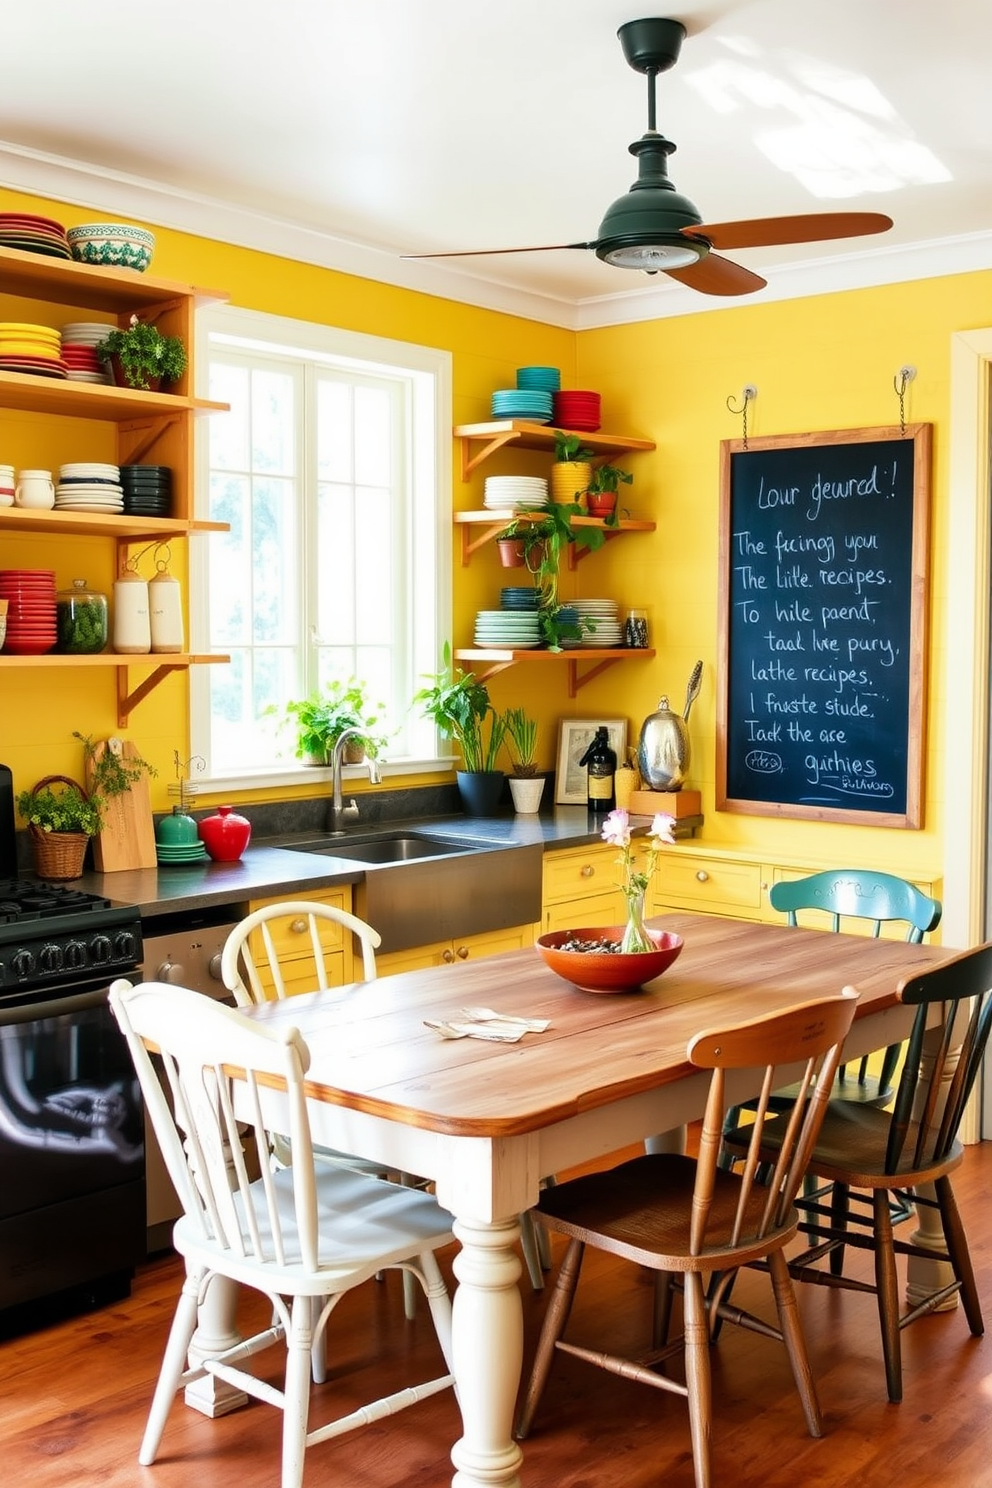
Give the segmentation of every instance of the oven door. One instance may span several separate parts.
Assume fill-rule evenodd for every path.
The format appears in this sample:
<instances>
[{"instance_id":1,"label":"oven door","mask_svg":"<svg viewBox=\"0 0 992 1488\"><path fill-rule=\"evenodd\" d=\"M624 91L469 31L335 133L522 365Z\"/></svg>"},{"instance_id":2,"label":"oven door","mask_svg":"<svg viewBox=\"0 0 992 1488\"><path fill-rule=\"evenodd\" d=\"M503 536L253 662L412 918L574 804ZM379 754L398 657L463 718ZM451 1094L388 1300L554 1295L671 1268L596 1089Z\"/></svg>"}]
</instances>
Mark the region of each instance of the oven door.
<instances>
[{"instance_id":1,"label":"oven door","mask_svg":"<svg viewBox=\"0 0 992 1488\"><path fill-rule=\"evenodd\" d=\"M144 1256L144 1141L142 1101L130 1054L107 1002L106 981L24 994L0 1002L0 1273L0 1307L134 1265Z\"/></svg>"}]
</instances>

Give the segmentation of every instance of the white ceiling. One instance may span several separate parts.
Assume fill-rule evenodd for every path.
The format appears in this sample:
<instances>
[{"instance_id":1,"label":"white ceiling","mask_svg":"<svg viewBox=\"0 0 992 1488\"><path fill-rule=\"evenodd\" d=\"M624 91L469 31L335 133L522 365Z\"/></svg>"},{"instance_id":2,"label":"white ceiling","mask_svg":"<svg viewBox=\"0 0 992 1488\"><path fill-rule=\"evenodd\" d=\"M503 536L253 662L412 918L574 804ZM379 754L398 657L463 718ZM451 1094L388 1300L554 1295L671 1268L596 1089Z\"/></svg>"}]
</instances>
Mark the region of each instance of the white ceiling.
<instances>
[{"instance_id":1,"label":"white ceiling","mask_svg":"<svg viewBox=\"0 0 992 1488\"><path fill-rule=\"evenodd\" d=\"M621 0L171 0L165 5L32 0L4 11L0 98L0 185L57 196L88 211L130 215L565 325L602 324L736 303L699 295L667 279L603 265L592 252L562 251L417 263L401 254L588 240L637 173L626 147L646 129L647 84L623 59L616 27L643 14L675 15L689 30L678 65L658 80L658 128L678 145L669 174L709 222L849 208L886 212L896 225L884 236L727 254L770 279L763 299L992 265L992 4L978 0L690 0L660 11ZM821 187L829 179L842 194L817 197L797 165Z\"/></svg>"}]
</instances>

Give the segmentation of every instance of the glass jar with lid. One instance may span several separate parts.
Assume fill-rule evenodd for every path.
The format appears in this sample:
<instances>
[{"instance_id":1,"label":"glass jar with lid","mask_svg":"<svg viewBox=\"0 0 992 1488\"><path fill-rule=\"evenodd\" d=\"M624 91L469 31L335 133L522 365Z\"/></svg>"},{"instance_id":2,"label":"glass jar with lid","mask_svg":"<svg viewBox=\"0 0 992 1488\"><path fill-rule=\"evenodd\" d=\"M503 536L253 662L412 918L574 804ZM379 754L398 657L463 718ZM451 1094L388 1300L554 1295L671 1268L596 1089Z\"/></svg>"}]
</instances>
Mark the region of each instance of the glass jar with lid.
<instances>
[{"instance_id":1,"label":"glass jar with lid","mask_svg":"<svg viewBox=\"0 0 992 1488\"><path fill-rule=\"evenodd\" d=\"M63 654L94 654L102 651L108 642L108 603L106 595L87 589L86 579L74 579L71 588L59 591L56 597L57 651Z\"/></svg>"}]
</instances>

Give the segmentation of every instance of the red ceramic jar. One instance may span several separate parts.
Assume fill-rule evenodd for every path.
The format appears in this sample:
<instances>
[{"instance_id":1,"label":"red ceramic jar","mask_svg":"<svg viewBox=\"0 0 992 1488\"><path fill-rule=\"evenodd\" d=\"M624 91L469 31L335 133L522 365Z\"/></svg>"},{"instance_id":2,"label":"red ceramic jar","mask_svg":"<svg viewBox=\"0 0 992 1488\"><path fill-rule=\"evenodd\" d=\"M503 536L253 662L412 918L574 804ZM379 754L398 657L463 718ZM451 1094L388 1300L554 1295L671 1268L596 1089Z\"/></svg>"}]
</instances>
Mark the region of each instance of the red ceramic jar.
<instances>
[{"instance_id":1,"label":"red ceramic jar","mask_svg":"<svg viewBox=\"0 0 992 1488\"><path fill-rule=\"evenodd\" d=\"M229 804L217 807L217 814L203 819L198 823L198 833L210 857L217 862L233 862L239 859L249 844L251 833L251 825L248 819L235 813Z\"/></svg>"}]
</instances>

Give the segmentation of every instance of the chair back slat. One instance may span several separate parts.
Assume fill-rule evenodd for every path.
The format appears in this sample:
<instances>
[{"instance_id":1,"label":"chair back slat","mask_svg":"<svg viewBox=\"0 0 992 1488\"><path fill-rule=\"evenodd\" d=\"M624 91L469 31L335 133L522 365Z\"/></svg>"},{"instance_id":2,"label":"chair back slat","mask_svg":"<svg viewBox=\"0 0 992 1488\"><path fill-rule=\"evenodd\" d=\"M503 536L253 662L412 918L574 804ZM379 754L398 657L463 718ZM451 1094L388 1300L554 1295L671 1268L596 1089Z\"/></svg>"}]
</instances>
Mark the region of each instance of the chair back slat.
<instances>
[{"instance_id":1,"label":"chair back slat","mask_svg":"<svg viewBox=\"0 0 992 1488\"><path fill-rule=\"evenodd\" d=\"M832 932L839 932L843 917L869 922L872 937L879 937L885 923L905 922L907 942L919 943L925 933L936 928L943 912L940 902L926 895L914 885L896 876L870 870L825 870L800 879L776 882L768 892L771 906L786 915L788 924L798 926L800 912L817 910L829 915Z\"/></svg>"},{"instance_id":2,"label":"chair back slat","mask_svg":"<svg viewBox=\"0 0 992 1488\"><path fill-rule=\"evenodd\" d=\"M375 950L381 943L381 936L366 922L336 906L313 900L289 900L266 905L244 918L228 936L221 957L221 980L240 1006L249 1006L272 998L280 1001L288 995L275 932L279 922L291 922L293 931L300 930L299 949L294 937L293 961L294 975L298 977L308 958L302 952L308 951L314 991L327 989L330 983L325 947L321 939L321 927L331 922L353 936L361 946L363 979L368 981L376 978Z\"/></svg>"},{"instance_id":3,"label":"chair back slat","mask_svg":"<svg viewBox=\"0 0 992 1488\"><path fill-rule=\"evenodd\" d=\"M187 1218L204 1235L236 1256L281 1267L301 1265L315 1270L318 1256L314 1163L304 1087L310 1052L295 1028L275 1030L249 1020L242 1012L184 988L149 981L133 987L120 980L111 987L109 1001L125 1035L162 1153ZM281 1184L270 1160L270 1136L266 1114L266 1093L274 1088L284 1093L280 1118L293 1146L292 1182ZM158 1055L170 1095L167 1099L150 1054Z\"/></svg>"},{"instance_id":4,"label":"chair back slat","mask_svg":"<svg viewBox=\"0 0 992 1488\"><path fill-rule=\"evenodd\" d=\"M904 980L897 990L902 1002L917 1008L891 1119L886 1154L886 1171L898 1172L909 1131L915 1127L912 1161L915 1169L946 1158L956 1140L959 1126L982 1064L992 1024L992 943L987 943ZM939 1003L943 1007L940 1037L926 1036L929 1011Z\"/></svg>"},{"instance_id":5,"label":"chair back slat","mask_svg":"<svg viewBox=\"0 0 992 1488\"><path fill-rule=\"evenodd\" d=\"M713 1070L697 1160L690 1230L690 1253L701 1256L709 1249L755 1242L786 1222L803 1179L805 1166L822 1124L830 1086L840 1060L843 1043L853 1018L858 993L847 987L835 997L808 1003L739 1025L701 1032L689 1044L688 1057L695 1066ZM719 1231L712 1224L718 1158L727 1112L725 1070L762 1068L763 1079L738 1186L736 1208L728 1230L721 1214ZM783 1126L770 1101L771 1093L786 1083L785 1071L803 1067L802 1094ZM776 1132L784 1131L773 1173L766 1187L758 1183L759 1151L767 1119L777 1119Z\"/></svg>"}]
</instances>

